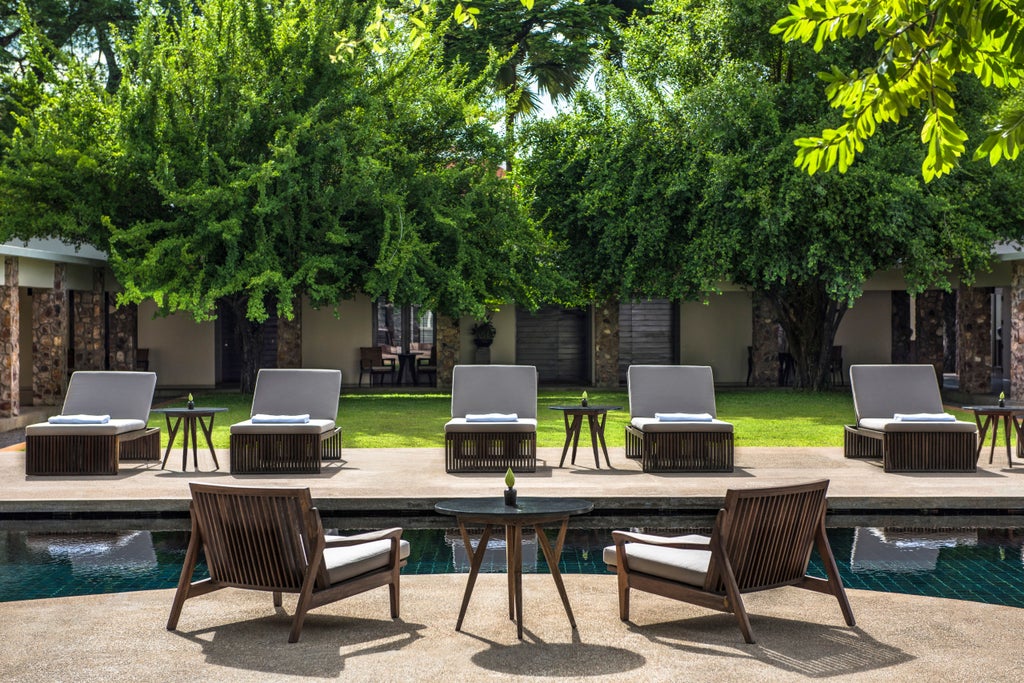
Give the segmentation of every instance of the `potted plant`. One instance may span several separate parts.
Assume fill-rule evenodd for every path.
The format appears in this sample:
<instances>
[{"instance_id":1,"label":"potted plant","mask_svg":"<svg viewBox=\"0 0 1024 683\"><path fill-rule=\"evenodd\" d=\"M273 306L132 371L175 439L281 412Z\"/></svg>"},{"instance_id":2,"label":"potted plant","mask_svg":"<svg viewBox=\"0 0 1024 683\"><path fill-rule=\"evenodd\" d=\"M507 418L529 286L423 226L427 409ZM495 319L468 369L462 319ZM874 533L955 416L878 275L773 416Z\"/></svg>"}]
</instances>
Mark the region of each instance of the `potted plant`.
<instances>
[{"instance_id":1,"label":"potted plant","mask_svg":"<svg viewBox=\"0 0 1024 683\"><path fill-rule=\"evenodd\" d=\"M507 487L504 493L504 501L506 506L516 506L517 498L517 492L514 487L515 481L515 476L510 466L505 474L504 481Z\"/></svg>"},{"instance_id":2,"label":"potted plant","mask_svg":"<svg viewBox=\"0 0 1024 683\"><path fill-rule=\"evenodd\" d=\"M490 347L493 342L496 332L496 330L489 315L485 320L474 325L471 330L474 338L474 344L479 348L483 348Z\"/></svg>"},{"instance_id":3,"label":"potted plant","mask_svg":"<svg viewBox=\"0 0 1024 683\"><path fill-rule=\"evenodd\" d=\"M582 393L581 400L581 407L587 407L588 405L588 396L587 391L583 391Z\"/></svg>"},{"instance_id":4,"label":"potted plant","mask_svg":"<svg viewBox=\"0 0 1024 683\"><path fill-rule=\"evenodd\" d=\"M195 406L192 393L189 393L187 399L187 409L192 410Z\"/></svg>"},{"instance_id":5,"label":"potted plant","mask_svg":"<svg viewBox=\"0 0 1024 683\"><path fill-rule=\"evenodd\" d=\"M1000 407L1004 407L1005 405L1005 394L1004 392L1000 392L998 399L998 406Z\"/></svg>"}]
</instances>

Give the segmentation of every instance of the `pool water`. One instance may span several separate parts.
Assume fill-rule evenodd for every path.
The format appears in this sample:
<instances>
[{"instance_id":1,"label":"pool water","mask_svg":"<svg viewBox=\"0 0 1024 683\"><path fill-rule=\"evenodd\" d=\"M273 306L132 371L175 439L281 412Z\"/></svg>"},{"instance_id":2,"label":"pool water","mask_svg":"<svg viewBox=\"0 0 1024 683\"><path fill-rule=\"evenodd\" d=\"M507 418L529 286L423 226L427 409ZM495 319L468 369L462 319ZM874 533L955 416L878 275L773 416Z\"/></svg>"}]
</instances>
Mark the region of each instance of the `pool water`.
<instances>
[{"instance_id":1,"label":"pool water","mask_svg":"<svg viewBox=\"0 0 1024 683\"><path fill-rule=\"evenodd\" d=\"M924 530L858 527L828 529L828 534L844 583L848 588L939 597L1024 607L1024 529L966 529ZM0 602L55 597L172 588L177 584L188 541L188 532L139 530L101 533L48 533L17 531L0 532ZM410 542L411 554L404 575L468 572L468 559L458 530L428 529L407 529L403 537ZM559 565L562 573L607 574L601 551L612 542L610 530L570 529ZM545 573L549 570L535 538L524 533L523 560L525 573ZM481 571L505 572L504 540L500 536L489 541ZM824 577L820 561L815 553L810 573ZM194 579L205 578L205 566L199 565ZM693 531L673 529L671 535Z\"/></svg>"}]
</instances>

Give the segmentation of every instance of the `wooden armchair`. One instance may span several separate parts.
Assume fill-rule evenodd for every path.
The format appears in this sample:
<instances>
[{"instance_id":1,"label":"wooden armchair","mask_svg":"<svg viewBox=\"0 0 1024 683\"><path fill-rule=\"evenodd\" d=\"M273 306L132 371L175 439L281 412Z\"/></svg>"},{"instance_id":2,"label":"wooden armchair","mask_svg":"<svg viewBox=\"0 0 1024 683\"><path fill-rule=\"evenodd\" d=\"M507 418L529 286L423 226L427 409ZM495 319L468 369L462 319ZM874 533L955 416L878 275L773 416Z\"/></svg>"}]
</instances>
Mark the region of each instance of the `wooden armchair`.
<instances>
[{"instance_id":1,"label":"wooden armchair","mask_svg":"<svg viewBox=\"0 0 1024 683\"><path fill-rule=\"evenodd\" d=\"M750 623L742 601L741 594L786 586L793 586L833 595L838 601L847 626L853 626L855 622L825 531L826 494L828 480L799 485L727 491L724 508L719 512L710 538L698 535L670 538L620 531L613 531L614 545L604 549L604 559L610 570L617 571L620 619L629 620L629 590L636 589L734 614L746 643L754 643ZM828 579L806 576L812 548L816 544Z\"/></svg>"},{"instance_id":2,"label":"wooden armchair","mask_svg":"<svg viewBox=\"0 0 1024 683\"><path fill-rule=\"evenodd\" d=\"M357 385L361 387L364 375L370 375L370 386L373 385L374 377L379 377L382 385L384 376L390 376L392 385L395 383L396 367L394 358L385 358L382 347L360 347L360 374Z\"/></svg>"},{"instance_id":3,"label":"wooden armchair","mask_svg":"<svg viewBox=\"0 0 1024 683\"><path fill-rule=\"evenodd\" d=\"M282 606L282 593L298 593L298 598L288 642L298 642L307 610L384 585L389 586L391 618L398 618L400 568L405 565L410 545L401 539L402 528L395 528L347 537L325 536L318 510L312 506L309 488L261 488L191 483L191 537L167 625L168 630L175 630L185 600L228 587L273 592L273 606ZM191 581L201 547L204 553L210 577L196 582Z\"/></svg>"}]
</instances>

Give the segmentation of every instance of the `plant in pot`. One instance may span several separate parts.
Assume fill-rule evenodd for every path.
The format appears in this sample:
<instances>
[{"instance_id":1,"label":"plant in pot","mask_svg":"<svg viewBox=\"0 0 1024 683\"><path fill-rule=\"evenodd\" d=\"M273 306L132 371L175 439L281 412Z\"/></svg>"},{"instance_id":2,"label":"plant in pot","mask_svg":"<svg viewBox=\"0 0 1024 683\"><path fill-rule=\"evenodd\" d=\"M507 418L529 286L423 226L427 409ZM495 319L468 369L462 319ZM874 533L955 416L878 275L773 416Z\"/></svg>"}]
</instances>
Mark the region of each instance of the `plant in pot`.
<instances>
[{"instance_id":1,"label":"plant in pot","mask_svg":"<svg viewBox=\"0 0 1024 683\"><path fill-rule=\"evenodd\" d=\"M496 330L489 315L485 320L474 325L471 330L474 338L474 344L479 348L485 348L491 346L496 334Z\"/></svg>"},{"instance_id":2,"label":"plant in pot","mask_svg":"<svg viewBox=\"0 0 1024 683\"><path fill-rule=\"evenodd\" d=\"M581 407L587 407L588 405L588 395L587 391L583 391L581 397Z\"/></svg>"},{"instance_id":3,"label":"plant in pot","mask_svg":"<svg viewBox=\"0 0 1024 683\"><path fill-rule=\"evenodd\" d=\"M1005 405L1005 392L1000 392L998 399L998 406L1000 407L1004 407Z\"/></svg>"},{"instance_id":4,"label":"plant in pot","mask_svg":"<svg viewBox=\"0 0 1024 683\"><path fill-rule=\"evenodd\" d=\"M505 474L504 481L507 487L504 493L504 502L506 506L516 506L517 498L517 492L514 487L515 481L515 476L510 466Z\"/></svg>"},{"instance_id":5,"label":"plant in pot","mask_svg":"<svg viewBox=\"0 0 1024 683\"><path fill-rule=\"evenodd\" d=\"M192 393L189 393L187 399L187 409L194 409L195 406Z\"/></svg>"}]
</instances>

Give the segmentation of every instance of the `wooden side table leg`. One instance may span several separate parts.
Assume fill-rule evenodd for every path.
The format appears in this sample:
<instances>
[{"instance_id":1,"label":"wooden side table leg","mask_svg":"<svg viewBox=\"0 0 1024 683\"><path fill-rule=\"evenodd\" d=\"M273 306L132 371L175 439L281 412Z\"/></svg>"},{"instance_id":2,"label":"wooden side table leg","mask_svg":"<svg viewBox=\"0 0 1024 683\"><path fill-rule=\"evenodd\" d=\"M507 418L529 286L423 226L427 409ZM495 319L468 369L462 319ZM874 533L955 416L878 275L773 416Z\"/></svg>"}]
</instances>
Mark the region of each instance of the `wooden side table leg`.
<instances>
[{"instance_id":1,"label":"wooden side table leg","mask_svg":"<svg viewBox=\"0 0 1024 683\"><path fill-rule=\"evenodd\" d=\"M1012 419L1011 415L1007 414L1002 416L1003 420L1005 446L1008 464L1012 467L1011 460L1011 432L1010 423Z\"/></svg>"},{"instance_id":2,"label":"wooden side table leg","mask_svg":"<svg viewBox=\"0 0 1024 683\"><path fill-rule=\"evenodd\" d=\"M173 445L174 440L181 423L181 418L178 417L173 427L171 425L170 414L165 414L165 418L168 432L168 441L161 466L161 470L165 468L167 461Z\"/></svg>"},{"instance_id":3,"label":"wooden side table leg","mask_svg":"<svg viewBox=\"0 0 1024 683\"><path fill-rule=\"evenodd\" d=\"M560 460L559 467L563 467L565 458L572 438L572 430L569 419L569 415L566 411L562 411L566 435Z\"/></svg>"},{"instance_id":4,"label":"wooden side table leg","mask_svg":"<svg viewBox=\"0 0 1024 683\"><path fill-rule=\"evenodd\" d=\"M475 552L474 552L464 524L460 519L459 528L470 562L470 572L464 594L455 630L460 631L469 602L488 542L492 528L490 524L485 525L482 535Z\"/></svg>"},{"instance_id":5,"label":"wooden side table leg","mask_svg":"<svg viewBox=\"0 0 1024 683\"><path fill-rule=\"evenodd\" d=\"M186 416L182 418L184 422L182 430L183 437L182 470L183 472L187 471L187 459L189 439L189 424L190 418Z\"/></svg>"},{"instance_id":6,"label":"wooden side table leg","mask_svg":"<svg viewBox=\"0 0 1024 683\"><path fill-rule=\"evenodd\" d=\"M558 565L568 526L568 517L561 524L555 546L553 549L540 525L534 525L539 544L547 562L570 624L573 629L577 628Z\"/></svg>"},{"instance_id":7,"label":"wooden side table leg","mask_svg":"<svg viewBox=\"0 0 1024 683\"><path fill-rule=\"evenodd\" d=\"M522 641L523 635L523 609L522 586L522 527L518 525L509 525L506 532L506 546L507 558L514 558L508 569L514 578L515 608L515 618L517 625L517 638ZM513 539L509 540L510 531Z\"/></svg>"},{"instance_id":8,"label":"wooden side table leg","mask_svg":"<svg viewBox=\"0 0 1024 683\"><path fill-rule=\"evenodd\" d=\"M582 424L582 415L577 413L573 417L572 430L573 428L573 442L571 463L575 465L575 459L577 454L577 450Z\"/></svg>"},{"instance_id":9,"label":"wooden side table leg","mask_svg":"<svg viewBox=\"0 0 1024 683\"><path fill-rule=\"evenodd\" d=\"M988 428L991 421L991 416L986 416L983 423L981 416L976 413L975 415L976 423L979 429L978 456L980 458Z\"/></svg>"},{"instance_id":10,"label":"wooden side table leg","mask_svg":"<svg viewBox=\"0 0 1024 683\"><path fill-rule=\"evenodd\" d=\"M609 469L612 469L606 444L604 434L607 415L605 411L601 416L600 421L595 423L598 424L598 436L606 463Z\"/></svg>"},{"instance_id":11,"label":"wooden side table leg","mask_svg":"<svg viewBox=\"0 0 1024 683\"><path fill-rule=\"evenodd\" d=\"M204 423L200 417L199 423L202 430L213 460L215 465L215 470L219 470L219 463L212 442L212 431L215 417L212 413L209 417L209 424Z\"/></svg>"},{"instance_id":12,"label":"wooden side table leg","mask_svg":"<svg viewBox=\"0 0 1024 683\"><path fill-rule=\"evenodd\" d=\"M589 429L591 438L593 454L595 459L595 465L596 469L600 469L597 437L598 433L597 420L597 415L592 413L587 415Z\"/></svg>"},{"instance_id":13,"label":"wooden side table leg","mask_svg":"<svg viewBox=\"0 0 1024 683\"><path fill-rule=\"evenodd\" d=\"M197 443L197 435L196 422L201 419L193 417L190 421L191 437L192 443L193 461L194 469L197 473L199 470L198 466Z\"/></svg>"},{"instance_id":14,"label":"wooden side table leg","mask_svg":"<svg viewBox=\"0 0 1024 683\"><path fill-rule=\"evenodd\" d=\"M993 461L995 445L998 438L999 422L999 416L995 416L995 418L989 417L986 421L990 421L994 419L992 426L992 439L990 443L990 465Z\"/></svg>"}]
</instances>

